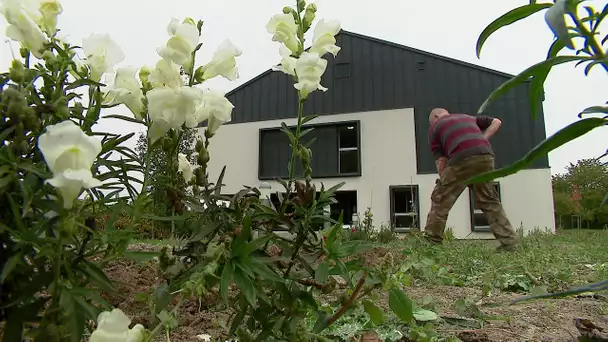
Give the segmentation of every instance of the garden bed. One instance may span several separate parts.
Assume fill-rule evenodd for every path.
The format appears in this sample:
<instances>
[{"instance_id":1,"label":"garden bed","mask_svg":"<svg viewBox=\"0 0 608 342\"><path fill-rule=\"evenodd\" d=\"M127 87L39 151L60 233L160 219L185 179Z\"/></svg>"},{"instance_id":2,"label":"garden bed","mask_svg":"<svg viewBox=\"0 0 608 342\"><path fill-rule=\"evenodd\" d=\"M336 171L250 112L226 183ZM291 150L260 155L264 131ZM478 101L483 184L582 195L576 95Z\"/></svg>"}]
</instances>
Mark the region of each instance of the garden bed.
<instances>
[{"instance_id":1,"label":"garden bed","mask_svg":"<svg viewBox=\"0 0 608 342\"><path fill-rule=\"evenodd\" d=\"M519 289L518 293L504 291L498 288L492 289L490 296L483 296L483 286L474 285L476 275L466 275L472 283L458 286L438 284L423 277L416 279L405 290L414 302L436 311L442 318L435 323L435 329L443 336L457 336L463 341L573 341L579 334L574 324L575 318L586 318L599 325L608 325L608 303L603 296L583 296L565 299L555 299L529 302L511 306L507 305L510 300L523 295L526 291ZM146 303L138 300L140 293L147 293L162 282L158 276L153 262L137 264L127 260L117 260L106 268L109 277L116 282L122 296L109 299L110 303L123 310L132 318L134 323L142 323L148 327L150 314ZM195 300L183 302L179 315L179 327L171 333L171 341L197 341L196 335L207 334L216 338L225 336L227 330L225 326L230 314L223 309L218 295L211 293L199 302ZM461 254L458 260L447 262L441 258L455 257L468 242L453 242L444 248L440 254L434 255L436 263L434 269L445 267L455 279L464 279L465 264L474 265L481 250L485 253L492 249L493 242L474 242L477 252L467 245L468 254ZM377 264L389 250L395 255L395 263L407 263L411 258L402 253L406 242L399 241L390 245L376 248L365 254L366 263ZM573 273L568 283L575 284L605 274L585 263L577 267L576 262L583 262L583 257L579 259L572 258L572 266L582 269L580 273ZM524 253L538 253L545 243L558 243L564 239L560 236L536 238L532 243L538 248L528 248L519 255L520 261L528 259ZM474 318L459 316L455 303L464 299L471 305L473 311L480 310ZM547 286L551 289L566 286L563 280L553 279L543 274ZM387 295L377 290L378 299L375 303L389 312ZM357 326L356 319L347 315L334 324ZM137 250L159 250L159 245L138 244L131 247ZM550 255L545 255L538 265L526 265L527 274L534 273ZM321 302L330 302L343 293L345 289L337 289L333 295L320 298ZM570 240L570 253L577 253L578 245ZM513 255L496 255L495 260L502 258L508 263L507 259L519 254ZM515 272L515 265L510 265L506 271ZM526 282L517 279L521 287L526 287ZM555 267L560 268L559 260L555 260ZM163 340L163 333L157 339ZM594 257L598 255L592 254L586 257Z\"/></svg>"}]
</instances>

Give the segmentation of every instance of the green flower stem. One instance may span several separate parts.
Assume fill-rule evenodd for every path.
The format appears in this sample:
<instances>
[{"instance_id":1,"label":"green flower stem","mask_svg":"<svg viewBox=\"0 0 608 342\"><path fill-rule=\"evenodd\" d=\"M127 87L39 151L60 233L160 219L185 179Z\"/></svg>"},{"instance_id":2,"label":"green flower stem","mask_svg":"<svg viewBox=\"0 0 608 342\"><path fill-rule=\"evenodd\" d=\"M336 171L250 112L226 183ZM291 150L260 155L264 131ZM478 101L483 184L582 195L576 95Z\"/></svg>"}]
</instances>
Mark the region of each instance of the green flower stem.
<instances>
[{"instance_id":1,"label":"green flower stem","mask_svg":"<svg viewBox=\"0 0 608 342\"><path fill-rule=\"evenodd\" d=\"M292 151L289 168L288 185L286 191L286 195L281 206L281 214L285 214L286 209L288 200L290 195L292 186L294 182L295 175L295 165L296 157L298 149L300 142L300 138L303 115L303 106L306 99L299 98L297 123L294 142L293 144Z\"/></svg>"},{"instance_id":2,"label":"green flower stem","mask_svg":"<svg viewBox=\"0 0 608 342\"><path fill-rule=\"evenodd\" d=\"M606 56L601 46L597 41L594 34L591 32L589 30L580 19L577 13L573 11L570 15L574 22L575 22L576 26L580 33L586 40L589 45L593 51L597 60L601 60L601 63L605 70L608 71L608 66L605 60Z\"/></svg>"},{"instance_id":3,"label":"green flower stem","mask_svg":"<svg viewBox=\"0 0 608 342\"><path fill-rule=\"evenodd\" d=\"M153 342L156 335L163 326L163 322L160 322L151 332L144 340L143 342ZM177 312L180 307L182 303L181 299L171 312L172 317ZM167 333L168 335L168 331L167 329Z\"/></svg>"}]
</instances>

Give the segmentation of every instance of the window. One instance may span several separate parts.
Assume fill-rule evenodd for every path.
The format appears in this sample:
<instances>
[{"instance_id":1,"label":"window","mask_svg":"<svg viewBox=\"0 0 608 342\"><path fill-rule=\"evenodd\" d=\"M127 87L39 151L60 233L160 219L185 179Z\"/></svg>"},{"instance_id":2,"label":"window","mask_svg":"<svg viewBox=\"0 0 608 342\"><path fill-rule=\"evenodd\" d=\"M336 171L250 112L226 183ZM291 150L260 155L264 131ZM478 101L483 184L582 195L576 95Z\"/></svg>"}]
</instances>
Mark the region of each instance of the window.
<instances>
[{"instance_id":1,"label":"window","mask_svg":"<svg viewBox=\"0 0 608 342\"><path fill-rule=\"evenodd\" d=\"M353 191L336 191L334 197L336 199L336 203L331 204L327 212L332 219L339 220L341 212L343 216L342 222L344 226L350 226L353 222L353 215L357 213L357 191L351 190ZM281 192L281 199L278 194L275 192L270 194L270 200L275 209L276 210L280 210L281 200L287 193ZM295 213L295 207L291 204L286 207L286 213L289 214ZM324 228L325 227L312 227L315 230L319 230ZM291 192L291 199L295 198L296 194ZM285 227L278 227L278 230L285 230ZM319 196L321 192L317 192L317 196ZM329 228L327 225L325 228Z\"/></svg>"},{"instance_id":2,"label":"window","mask_svg":"<svg viewBox=\"0 0 608 342\"><path fill-rule=\"evenodd\" d=\"M338 201L330 206L330 217L335 220L339 219L341 213L343 213L343 225L351 226L353 222L353 215L357 213L357 191L336 191L334 198Z\"/></svg>"},{"instance_id":3,"label":"window","mask_svg":"<svg viewBox=\"0 0 608 342\"><path fill-rule=\"evenodd\" d=\"M475 202L474 193L472 187L473 186L469 186L469 191L471 214L471 227L472 231L477 232L490 232L491 228L487 219L483 213L478 207ZM500 185L497 181L493 183L498 194L499 199L501 199Z\"/></svg>"},{"instance_id":4,"label":"window","mask_svg":"<svg viewBox=\"0 0 608 342\"><path fill-rule=\"evenodd\" d=\"M390 208L391 222L396 232L408 231L414 229L420 229L419 210L419 190L418 185L403 185L399 186L389 186L390 200Z\"/></svg>"},{"instance_id":5,"label":"window","mask_svg":"<svg viewBox=\"0 0 608 342\"><path fill-rule=\"evenodd\" d=\"M323 123L303 126L303 129L313 129L303 137L302 143L308 146L312 151L311 165L313 178L354 177L361 176L360 127L360 121L345 121L339 122ZM292 149L290 145L290 140L280 128L262 128L260 132L258 174L258 180L271 180L288 177L288 171L287 166L291 158ZM304 169L298 157L294 166L297 177L303 177Z\"/></svg>"},{"instance_id":6,"label":"window","mask_svg":"<svg viewBox=\"0 0 608 342\"><path fill-rule=\"evenodd\" d=\"M338 167L340 175L359 174L360 168L359 136L358 131L358 126L353 122L352 124L342 125L337 127L338 143Z\"/></svg>"},{"instance_id":7,"label":"window","mask_svg":"<svg viewBox=\"0 0 608 342\"><path fill-rule=\"evenodd\" d=\"M343 63L338 63L334 64L334 78L338 79L350 77L351 73L350 62L341 62Z\"/></svg>"}]
</instances>

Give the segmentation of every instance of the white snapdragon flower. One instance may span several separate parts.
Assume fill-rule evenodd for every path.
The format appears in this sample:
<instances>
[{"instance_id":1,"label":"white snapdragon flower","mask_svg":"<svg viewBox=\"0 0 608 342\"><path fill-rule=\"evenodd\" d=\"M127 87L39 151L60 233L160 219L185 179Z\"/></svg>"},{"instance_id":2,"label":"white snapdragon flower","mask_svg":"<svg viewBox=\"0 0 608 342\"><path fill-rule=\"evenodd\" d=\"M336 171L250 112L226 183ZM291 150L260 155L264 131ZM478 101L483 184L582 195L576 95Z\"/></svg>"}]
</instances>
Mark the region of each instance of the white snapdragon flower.
<instances>
[{"instance_id":1,"label":"white snapdragon flower","mask_svg":"<svg viewBox=\"0 0 608 342\"><path fill-rule=\"evenodd\" d=\"M63 12L63 8L61 4L58 0L40 0L39 9L42 16L40 21L38 24L44 28L48 35L53 36L57 29L57 19L59 15Z\"/></svg>"},{"instance_id":2,"label":"white snapdragon flower","mask_svg":"<svg viewBox=\"0 0 608 342\"><path fill-rule=\"evenodd\" d=\"M43 17L38 8L34 7L32 2L27 0L3 0L0 6L0 12L5 18L9 25L6 30L6 36L12 40L20 42L23 47L28 49L37 58L41 59L45 49L45 45L48 41L45 35L37 23Z\"/></svg>"},{"instance_id":3,"label":"white snapdragon flower","mask_svg":"<svg viewBox=\"0 0 608 342\"><path fill-rule=\"evenodd\" d=\"M207 130L212 134L216 132L219 127L223 124L231 121L231 117L234 106L226 97L224 93L216 91L205 91L203 94L203 100L201 105L197 109L192 120L185 124L190 128L194 128L200 123L208 121Z\"/></svg>"},{"instance_id":4,"label":"white snapdragon flower","mask_svg":"<svg viewBox=\"0 0 608 342\"><path fill-rule=\"evenodd\" d=\"M341 48L335 45L336 43L335 35L339 33L341 26L340 22L335 20L327 21L321 19L316 25L314 31L313 40L313 44L309 51L313 53L317 52L321 58L324 55L329 52L335 57L341 49Z\"/></svg>"},{"instance_id":5,"label":"white snapdragon flower","mask_svg":"<svg viewBox=\"0 0 608 342\"><path fill-rule=\"evenodd\" d=\"M136 324L133 328L129 329L132 320L119 309L114 309L110 312L106 311L99 314L97 325L97 329L92 333L89 342L139 342L143 340L145 328L140 324Z\"/></svg>"},{"instance_id":6,"label":"white snapdragon flower","mask_svg":"<svg viewBox=\"0 0 608 342\"><path fill-rule=\"evenodd\" d=\"M123 68L117 69L113 86L107 90L104 100L104 104L109 105L124 104L132 111L136 118L141 119L144 108L144 98L141 86L136 76L137 72L137 69L132 67Z\"/></svg>"},{"instance_id":7,"label":"white snapdragon flower","mask_svg":"<svg viewBox=\"0 0 608 342\"><path fill-rule=\"evenodd\" d=\"M281 57L282 57L280 65L274 66L272 68L273 71L280 71L286 74L291 76L295 76L295 67L297 62L297 58L291 56L292 52L289 48L282 44L281 45L279 51Z\"/></svg>"},{"instance_id":8,"label":"white snapdragon flower","mask_svg":"<svg viewBox=\"0 0 608 342\"><path fill-rule=\"evenodd\" d=\"M90 78L93 80L98 82L104 73L113 73L115 65L124 60L125 56L121 48L106 34L94 34L83 40L83 49L85 53L85 62L91 71Z\"/></svg>"},{"instance_id":9,"label":"white snapdragon flower","mask_svg":"<svg viewBox=\"0 0 608 342\"><path fill-rule=\"evenodd\" d=\"M291 14L276 14L271 18L267 24L266 28L268 33L273 34L272 40L280 42L286 45L289 49L295 53L299 50L300 44L297 38L298 25L296 24L295 20Z\"/></svg>"},{"instance_id":10,"label":"white snapdragon flower","mask_svg":"<svg viewBox=\"0 0 608 342\"><path fill-rule=\"evenodd\" d=\"M327 67L327 61L320 57L318 53L304 52L300 57L297 62L295 69L298 79L298 83L294 84L295 88L300 91L301 96L305 98L312 92L316 90L326 91L327 89L320 84L321 78Z\"/></svg>"},{"instance_id":11,"label":"white snapdragon flower","mask_svg":"<svg viewBox=\"0 0 608 342\"><path fill-rule=\"evenodd\" d=\"M57 188L63 199L65 208L71 208L74 200L83 188L90 188L100 186L101 182L93 177L91 168L102 148L100 139L86 135L73 121L67 120L57 124L46 127L46 131L38 139L38 147L42 153L46 163L53 174L53 178L46 181L54 187Z\"/></svg>"},{"instance_id":12,"label":"white snapdragon flower","mask_svg":"<svg viewBox=\"0 0 608 342\"><path fill-rule=\"evenodd\" d=\"M242 54L242 51L235 46L231 41L225 40L219 47L214 54L211 62L202 67L202 79L207 80L218 76L222 76L232 82L238 78L238 70L236 66L236 58Z\"/></svg>"},{"instance_id":13,"label":"white snapdragon flower","mask_svg":"<svg viewBox=\"0 0 608 342\"><path fill-rule=\"evenodd\" d=\"M186 120L194 115L197 107L201 102L203 94L202 90L197 88L184 86L179 88L162 87L153 89L147 93L148 107L148 111L152 124L149 131L149 136L153 143L172 128L179 130Z\"/></svg>"},{"instance_id":14,"label":"white snapdragon flower","mask_svg":"<svg viewBox=\"0 0 608 342\"><path fill-rule=\"evenodd\" d=\"M168 41L165 46L157 49L158 54L162 57L168 59L181 66L187 67L191 65L192 61L192 55L199 41L199 32L195 22L192 19L188 18L181 23L175 18L172 19L167 28L167 31L171 37Z\"/></svg>"},{"instance_id":15,"label":"white snapdragon flower","mask_svg":"<svg viewBox=\"0 0 608 342\"><path fill-rule=\"evenodd\" d=\"M184 86L184 81L181 76L179 66L172 62L171 60L162 58L157 64L155 68L150 72L148 79L153 88L163 87L178 88Z\"/></svg>"},{"instance_id":16,"label":"white snapdragon flower","mask_svg":"<svg viewBox=\"0 0 608 342\"><path fill-rule=\"evenodd\" d=\"M190 163L185 154L179 152L178 157L178 172L181 172L183 176L186 183L189 183L192 179L194 175L194 170L195 170L194 166Z\"/></svg>"}]
</instances>

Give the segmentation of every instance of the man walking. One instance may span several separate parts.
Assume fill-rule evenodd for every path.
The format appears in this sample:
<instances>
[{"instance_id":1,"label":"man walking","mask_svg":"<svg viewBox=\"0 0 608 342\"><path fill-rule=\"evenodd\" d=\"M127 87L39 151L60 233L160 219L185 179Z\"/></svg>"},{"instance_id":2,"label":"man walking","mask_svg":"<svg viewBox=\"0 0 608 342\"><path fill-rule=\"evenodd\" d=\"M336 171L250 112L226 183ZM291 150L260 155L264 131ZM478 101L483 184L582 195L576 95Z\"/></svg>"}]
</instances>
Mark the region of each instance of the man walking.
<instances>
[{"instance_id":1,"label":"man walking","mask_svg":"<svg viewBox=\"0 0 608 342\"><path fill-rule=\"evenodd\" d=\"M487 116L474 116L462 114L451 114L443 108L434 108L429 115L430 126L429 133L429 141L431 150L435 158L439 178L431 195L432 205L428 215L425 230L425 237L430 241L436 243L442 243L447 219L449 212L460 195L468 186L464 183L470 178L479 174L494 170L494 154L490 143L488 139L497 132L501 124L499 119ZM499 250L513 250L517 245L518 241L516 233L506 216L498 195L492 183L487 182L472 184L475 201L488 220L493 233L500 243Z\"/></svg>"}]
</instances>

